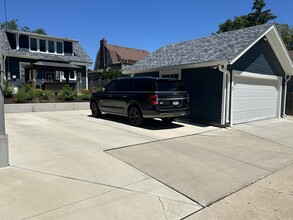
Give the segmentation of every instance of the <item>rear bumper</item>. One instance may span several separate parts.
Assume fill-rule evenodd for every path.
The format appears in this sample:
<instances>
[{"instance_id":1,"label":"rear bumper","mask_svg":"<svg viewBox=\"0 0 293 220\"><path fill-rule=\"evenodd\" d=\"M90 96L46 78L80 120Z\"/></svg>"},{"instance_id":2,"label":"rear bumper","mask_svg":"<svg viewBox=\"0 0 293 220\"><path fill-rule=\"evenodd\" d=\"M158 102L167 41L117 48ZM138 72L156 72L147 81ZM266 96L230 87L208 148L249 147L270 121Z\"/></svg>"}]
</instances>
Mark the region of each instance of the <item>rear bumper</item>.
<instances>
[{"instance_id":1,"label":"rear bumper","mask_svg":"<svg viewBox=\"0 0 293 220\"><path fill-rule=\"evenodd\" d=\"M146 118L170 118L181 117L189 114L189 110L184 108L184 109L167 110L155 111L147 111L143 113L143 117Z\"/></svg>"}]
</instances>

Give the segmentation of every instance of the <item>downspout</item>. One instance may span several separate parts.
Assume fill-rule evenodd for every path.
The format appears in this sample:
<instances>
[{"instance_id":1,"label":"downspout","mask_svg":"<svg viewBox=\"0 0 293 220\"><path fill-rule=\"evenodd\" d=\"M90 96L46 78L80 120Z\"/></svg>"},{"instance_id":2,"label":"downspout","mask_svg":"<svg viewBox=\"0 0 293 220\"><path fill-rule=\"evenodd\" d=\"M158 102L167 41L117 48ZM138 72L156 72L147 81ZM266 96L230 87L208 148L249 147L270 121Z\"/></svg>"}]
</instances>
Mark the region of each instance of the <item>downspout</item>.
<instances>
[{"instance_id":1,"label":"downspout","mask_svg":"<svg viewBox=\"0 0 293 220\"><path fill-rule=\"evenodd\" d=\"M290 75L291 76L286 76L285 85L284 92L284 96L283 109L283 113L282 117L287 117L286 112L286 106L287 92L287 84L291 79L292 76Z\"/></svg>"},{"instance_id":2,"label":"downspout","mask_svg":"<svg viewBox=\"0 0 293 220\"><path fill-rule=\"evenodd\" d=\"M229 70L227 68L227 64L223 64L225 65L218 65L218 69L223 73L223 80L224 80L223 84L225 88L224 100L225 98L224 106L222 106L222 112L224 112L224 114L222 117L222 123L229 124L230 124L231 127L230 120L230 82L231 74Z\"/></svg>"}]
</instances>

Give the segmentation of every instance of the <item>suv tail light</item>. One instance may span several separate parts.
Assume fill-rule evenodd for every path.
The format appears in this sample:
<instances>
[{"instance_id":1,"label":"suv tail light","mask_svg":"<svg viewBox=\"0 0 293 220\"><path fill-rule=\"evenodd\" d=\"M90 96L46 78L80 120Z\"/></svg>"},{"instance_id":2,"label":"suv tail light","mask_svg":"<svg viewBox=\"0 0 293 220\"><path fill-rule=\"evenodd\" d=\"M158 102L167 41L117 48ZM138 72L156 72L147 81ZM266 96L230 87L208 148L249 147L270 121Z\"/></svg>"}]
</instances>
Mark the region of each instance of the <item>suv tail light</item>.
<instances>
[{"instance_id":1,"label":"suv tail light","mask_svg":"<svg viewBox=\"0 0 293 220\"><path fill-rule=\"evenodd\" d=\"M150 101L153 105L158 105L158 95L156 94L152 94L154 95L151 95L148 97Z\"/></svg>"}]
</instances>

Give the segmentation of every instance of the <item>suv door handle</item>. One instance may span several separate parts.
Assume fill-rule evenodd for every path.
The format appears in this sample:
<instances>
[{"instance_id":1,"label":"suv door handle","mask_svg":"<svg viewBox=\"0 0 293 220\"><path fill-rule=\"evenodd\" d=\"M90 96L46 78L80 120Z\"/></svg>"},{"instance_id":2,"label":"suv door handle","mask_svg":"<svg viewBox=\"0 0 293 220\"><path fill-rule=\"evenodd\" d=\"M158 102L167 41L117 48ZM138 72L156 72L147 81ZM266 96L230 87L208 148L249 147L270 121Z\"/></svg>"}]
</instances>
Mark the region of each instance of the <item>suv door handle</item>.
<instances>
[{"instance_id":1,"label":"suv door handle","mask_svg":"<svg viewBox=\"0 0 293 220\"><path fill-rule=\"evenodd\" d=\"M108 95L109 98L113 97L111 96L113 95Z\"/></svg>"},{"instance_id":2,"label":"suv door handle","mask_svg":"<svg viewBox=\"0 0 293 220\"><path fill-rule=\"evenodd\" d=\"M128 96L123 96L123 98L126 98Z\"/></svg>"}]
</instances>

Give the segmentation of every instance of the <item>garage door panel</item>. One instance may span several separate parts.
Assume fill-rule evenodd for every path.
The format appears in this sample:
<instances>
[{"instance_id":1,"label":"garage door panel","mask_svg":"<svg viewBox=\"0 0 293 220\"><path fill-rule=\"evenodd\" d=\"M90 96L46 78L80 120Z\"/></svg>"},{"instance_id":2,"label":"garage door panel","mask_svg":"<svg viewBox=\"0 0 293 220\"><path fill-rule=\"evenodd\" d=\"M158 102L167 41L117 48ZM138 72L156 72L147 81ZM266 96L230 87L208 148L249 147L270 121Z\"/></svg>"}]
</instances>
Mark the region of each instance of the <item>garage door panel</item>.
<instances>
[{"instance_id":1,"label":"garage door panel","mask_svg":"<svg viewBox=\"0 0 293 220\"><path fill-rule=\"evenodd\" d=\"M279 100L279 82L277 78L271 79L267 79L257 78L242 76L237 74L234 78L233 99L233 107L232 111L233 117L233 124L247 122L251 121L264 119L277 117Z\"/></svg>"}]
</instances>

